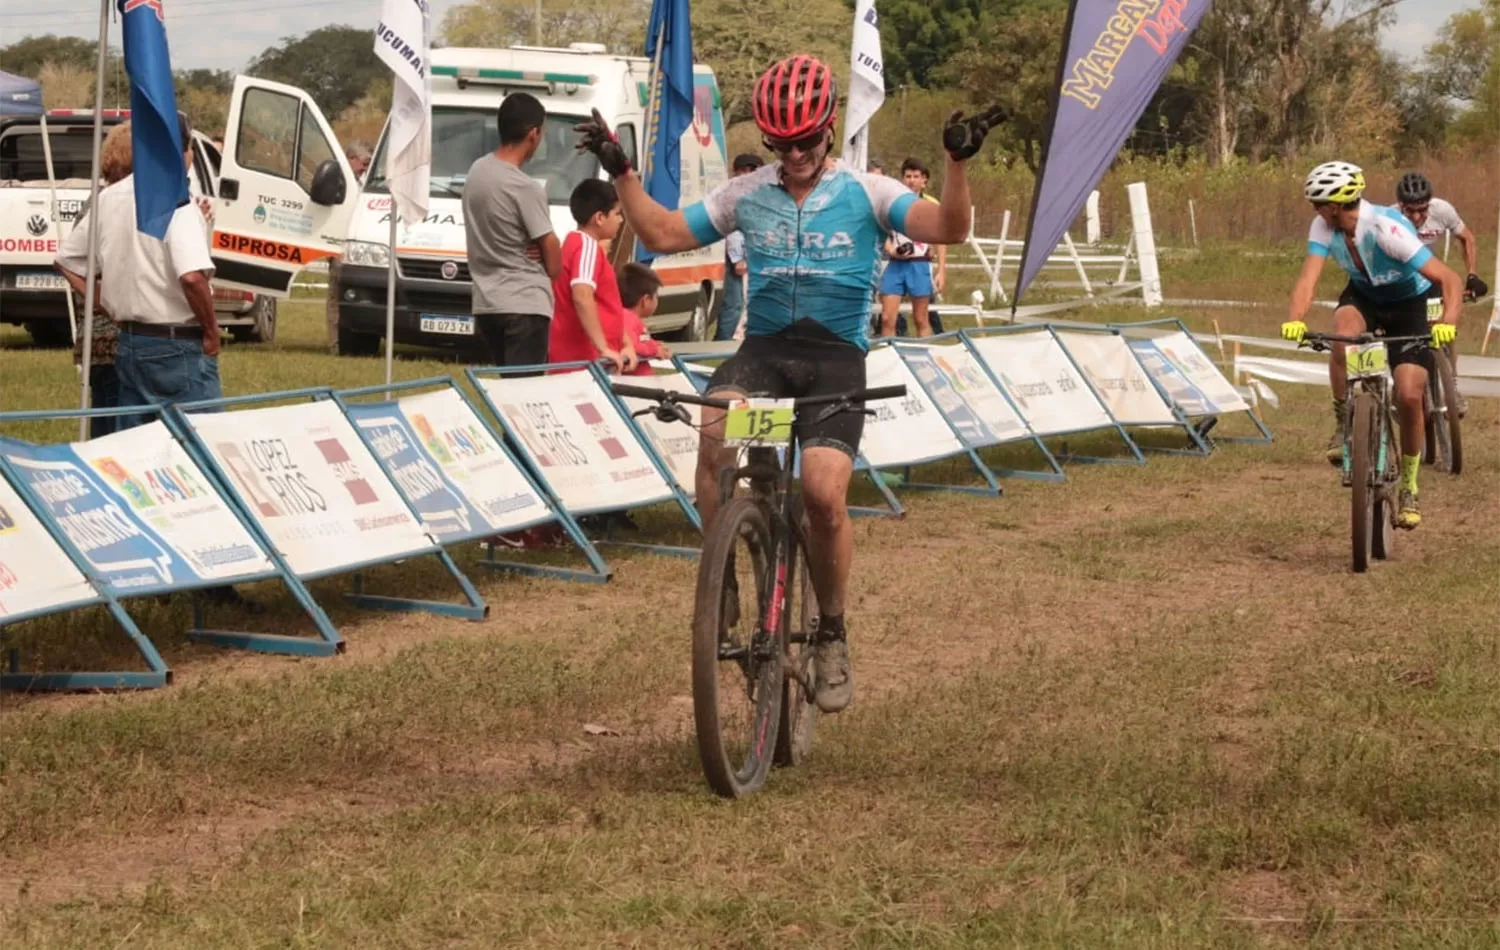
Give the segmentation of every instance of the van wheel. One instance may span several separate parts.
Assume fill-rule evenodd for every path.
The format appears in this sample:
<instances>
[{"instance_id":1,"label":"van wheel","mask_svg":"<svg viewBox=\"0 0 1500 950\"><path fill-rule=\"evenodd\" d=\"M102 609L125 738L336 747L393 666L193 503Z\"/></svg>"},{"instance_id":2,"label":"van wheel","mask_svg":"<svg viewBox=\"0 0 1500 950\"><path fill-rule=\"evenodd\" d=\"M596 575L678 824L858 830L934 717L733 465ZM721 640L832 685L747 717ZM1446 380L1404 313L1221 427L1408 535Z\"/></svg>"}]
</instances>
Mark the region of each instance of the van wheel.
<instances>
[{"instance_id":1,"label":"van wheel","mask_svg":"<svg viewBox=\"0 0 1500 950\"><path fill-rule=\"evenodd\" d=\"M267 343L273 342L276 334L278 306L276 298L268 296L258 296L251 312L255 322L249 329L248 338L250 342Z\"/></svg>"},{"instance_id":2,"label":"van wheel","mask_svg":"<svg viewBox=\"0 0 1500 950\"><path fill-rule=\"evenodd\" d=\"M341 325L337 329L338 351L339 355L346 356L373 356L377 354L381 338L377 335L358 333L350 330Z\"/></svg>"},{"instance_id":3,"label":"van wheel","mask_svg":"<svg viewBox=\"0 0 1500 950\"><path fill-rule=\"evenodd\" d=\"M714 297L711 285L705 285L701 290L688 323L670 336L673 340L685 342L699 342L710 341L714 338L713 321L713 313Z\"/></svg>"},{"instance_id":4,"label":"van wheel","mask_svg":"<svg viewBox=\"0 0 1500 950\"><path fill-rule=\"evenodd\" d=\"M55 348L72 347L73 339L69 324L66 319L29 321L24 324L36 346L44 348Z\"/></svg>"}]
</instances>

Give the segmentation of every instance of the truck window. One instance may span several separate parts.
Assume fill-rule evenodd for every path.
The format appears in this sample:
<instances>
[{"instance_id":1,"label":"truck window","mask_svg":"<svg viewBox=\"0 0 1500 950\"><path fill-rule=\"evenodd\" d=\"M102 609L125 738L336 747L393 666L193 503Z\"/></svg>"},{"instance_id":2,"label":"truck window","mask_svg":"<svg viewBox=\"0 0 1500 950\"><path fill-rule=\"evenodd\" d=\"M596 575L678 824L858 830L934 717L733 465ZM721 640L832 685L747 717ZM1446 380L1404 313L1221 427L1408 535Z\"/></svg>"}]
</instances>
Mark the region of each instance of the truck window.
<instances>
[{"instance_id":1,"label":"truck window","mask_svg":"<svg viewBox=\"0 0 1500 950\"><path fill-rule=\"evenodd\" d=\"M243 102L235 160L241 167L291 180L293 175L301 102L295 97L254 87L246 92Z\"/></svg>"},{"instance_id":2,"label":"truck window","mask_svg":"<svg viewBox=\"0 0 1500 950\"><path fill-rule=\"evenodd\" d=\"M49 181L40 125L10 127L0 139L0 180L15 181ZM54 126L49 127L54 167L57 179L89 179L92 168L92 128L87 126Z\"/></svg>"},{"instance_id":3,"label":"truck window","mask_svg":"<svg viewBox=\"0 0 1500 950\"><path fill-rule=\"evenodd\" d=\"M461 197L469 168L480 157L495 150L499 144L494 109L434 106L432 116L431 197ZM578 182L598 176L598 162L592 155L576 151L577 133L572 130L585 117L548 114L542 133L542 143L536 155L524 168L527 174L545 184L549 203L565 205ZM363 190L372 193L387 193L386 178L387 139L383 133Z\"/></svg>"}]
</instances>

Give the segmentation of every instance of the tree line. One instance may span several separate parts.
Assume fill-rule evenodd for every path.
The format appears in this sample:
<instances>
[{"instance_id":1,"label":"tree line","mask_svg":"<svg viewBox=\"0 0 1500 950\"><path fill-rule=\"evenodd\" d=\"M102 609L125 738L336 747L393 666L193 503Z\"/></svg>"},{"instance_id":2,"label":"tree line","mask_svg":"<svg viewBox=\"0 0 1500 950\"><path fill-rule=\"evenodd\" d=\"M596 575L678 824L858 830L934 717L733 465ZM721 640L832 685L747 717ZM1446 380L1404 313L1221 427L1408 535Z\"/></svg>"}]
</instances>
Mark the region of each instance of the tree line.
<instances>
[{"instance_id":1,"label":"tree line","mask_svg":"<svg viewBox=\"0 0 1500 950\"><path fill-rule=\"evenodd\" d=\"M1441 147L1500 143L1500 0L1489 0L1451 16L1417 61L1405 61L1379 45L1380 30L1391 22L1395 0L1216 0L1126 143L1130 154L1168 159L1193 153L1212 164L1342 154L1369 162L1397 160ZM879 6L888 100L871 133L875 154L932 153L937 146L910 137L930 132L950 108L998 102L1012 117L999 134L995 161L1036 167L1067 10L1066 0L881 0ZM846 79L852 0L695 0L692 15L697 58L716 68L729 125L748 121L750 84L764 66L795 49L822 56ZM344 137L374 139L389 103L390 75L374 57L368 28L330 25L267 47L243 71L307 89ZM442 45L497 47L540 41L544 46L591 40L623 54L642 49L647 0L542 0L539 23L534 0L476 0L450 9L438 29ZM0 49L4 69L41 80L49 107L87 107L92 101L94 42L82 38L42 36L24 38ZM178 100L200 129L223 129L233 72L195 68L177 73ZM118 55L111 49L105 89L112 105L128 98ZM741 128L736 138L753 145L754 135Z\"/></svg>"}]
</instances>

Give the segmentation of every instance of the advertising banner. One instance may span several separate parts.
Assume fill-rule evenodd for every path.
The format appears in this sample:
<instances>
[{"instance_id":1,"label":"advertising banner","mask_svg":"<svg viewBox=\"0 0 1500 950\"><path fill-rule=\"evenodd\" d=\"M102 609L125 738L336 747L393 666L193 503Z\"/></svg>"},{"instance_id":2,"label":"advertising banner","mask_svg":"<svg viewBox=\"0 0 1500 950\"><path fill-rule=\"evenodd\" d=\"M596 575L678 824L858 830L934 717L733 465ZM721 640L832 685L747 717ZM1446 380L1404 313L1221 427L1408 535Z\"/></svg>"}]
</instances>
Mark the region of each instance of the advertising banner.
<instances>
[{"instance_id":1,"label":"advertising banner","mask_svg":"<svg viewBox=\"0 0 1500 950\"><path fill-rule=\"evenodd\" d=\"M965 447L943 418L937 405L920 384L894 346L882 346L871 350L867 358L867 387L872 388L905 384L908 394L901 400L890 399L869 403L866 407L876 414L866 418L860 449L862 455L874 469L891 467L951 456L964 451Z\"/></svg>"},{"instance_id":2,"label":"advertising banner","mask_svg":"<svg viewBox=\"0 0 1500 950\"><path fill-rule=\"evenodd\" d=\"M1225 413L1249 410L1249 406L1235 388L1186 332L1180 331L1151 339L1157 350L1205 396L1210 404L1209 413Z\"/></svg>"},{"instance_id":3,"label":"advertising banner","mask_svg":"<svg viewBox=\"0 0 1500 950\"><path fill-rule=\"evenodd\" d=\"M99 597L61 547L7 481L0 477L0 623L27 615L46 613L72 605L96 601Z\"/></svg>"},{"instance_id":4,"label":"advertising banner","mask_svg":"<svg viewBox=\"0 0 1500 950\"><path fill-rule=\"evenodd\" d=\"M1138 426L1179 424L1171 406L1164 400L1124 339L1114 334L1060 330L1056 334L1067 351L1084 372L1116 421L1124 425Z\"/></svg>"},{"instance_id":5,"label":"advertising banner","mask_svg":"<svg viewBox=\"0 0 1500 950\"><path fill-rule=\"evenodd\" d=\"M1029 437L1025 423L1015 411L972 353L963 345L900 345L897 350L969 447L979 448Z\"/></svg>"},{"instance_id":6,"label":"advertising banner","mask_svg":"<svg viewBox=\"0 0 1500 950\"><path fill-rule=\"evenodd\" d=\"M568 511L574 514L622 510L673 499L673 491L649 457L625 419L589 372L573 372L549 376L521 378L478 377L478 381L496 410L515 434L535 471L541 475Z\"/></svg>"},{"instance_id":7,"label":"advertising banner","mask_svg":"<svg viewBox=\"0 0 1500 950\"><path fill-rule=\"evenodd\" d=\"M387 402L346 405L346 412L428 531L444 543L507 532L549 519L552 513L463 397L450 387Z\"/></svg>"},{"instance_id":8,"label":"advertising banner","mask_svg":"<svg viewBox=\"0 0 1500 950\"><path fill-rule=\"evenodd\" d=\"M33 445L6 440L3 451L49 514L114 592L122 594L156 588L189 586L208 581L226 582L274 573L274 565L206 475L160 421L73 445Z\"/></svg>"},{"instance_id":9,"label":"advertising banner","mask_svg":"<svg viewBox=\"0 0 1500 950\"><path fill-rule=\"evenodd\" d=\"M432 541L336 403L326 400L243 410L187 414L188 424L225 474L246 509L267 534L298 577L309 577L431 551Z\"/></svg>"},{"instance_id":10,"label":"advertising banner","mask_svg":"<svg viewBox=\"0 0 1500 950\"><path fill-rule=\"evenodd\" d=\"M681 422L663 422L649 414L638 417L635 422L647 436L679 486L689 498L694 498L699 439L696 427L701 423L701 406L682 404L692 418L692 427ZM685 375L678 372L643 378L639 384L686 394L697 394L697 389ZM627 397L622 400L632 413L655 405L649 401Z\"/></svg>"},{"instance_id":11,"label":"advertising banner","mask_svg":"<svg viewBox=\"0 0 1500 950\"><path fill-rule=\"evenodd\" d=\"M1114 424L1106 409L1093 394L1058 342L1048 330L1030 332L972 336L969 340L975 351L998 379L1033 431L1040 436L1108 427Z\"/></svg>"}]
</instances>

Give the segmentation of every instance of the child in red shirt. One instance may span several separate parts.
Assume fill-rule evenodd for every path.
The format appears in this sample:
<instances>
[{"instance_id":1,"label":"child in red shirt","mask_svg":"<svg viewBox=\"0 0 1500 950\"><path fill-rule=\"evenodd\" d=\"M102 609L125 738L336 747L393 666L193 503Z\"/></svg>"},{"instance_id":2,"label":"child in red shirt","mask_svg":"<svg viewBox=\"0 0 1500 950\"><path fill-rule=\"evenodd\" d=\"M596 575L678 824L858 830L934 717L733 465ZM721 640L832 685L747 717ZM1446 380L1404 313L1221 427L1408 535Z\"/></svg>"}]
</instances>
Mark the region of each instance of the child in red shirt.
<instances>
[{"instance_id":1,"label":"child in red shirt","mask_svg":"<svg viewBox=\"0 0 1500 950\"><path fill-rule=\"evenodd\" d=\"M652 375L653 371L647 359L669 359L672 353L666 344L651 337L644 322L655 313L659 302L658 293L663 281L651 267L637 263L627 263L619 270L618 281L621 301L624 308L623 321L624 334L640 361L638 366L630 372L634 375Z\"/></svg>"},{"instance_id":2,"label":"child in red shirt","mask_svg":"<svg viewBox=\"0 0 1500 950\"><path fill-rule=\"evenodd\" d=\"M570 209L579 229L566 236L561 248L562 270L553 282L554 311L549 334L549 363L597 360L602 357L612 362L616 371L632 372L638 363L632 339L624 334L624 313L616 278L602 245L616 238L624 221L614 185L601 180L588 179L578 184L570 197Z\"/></svg>"}]
</instances>

